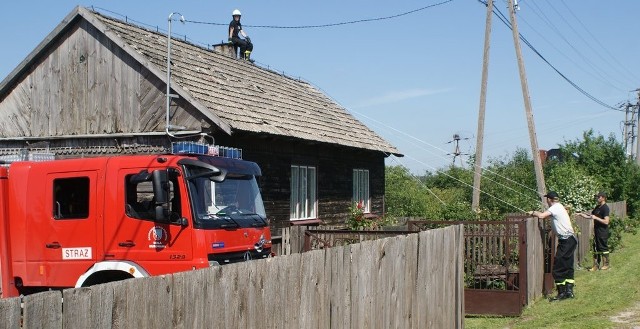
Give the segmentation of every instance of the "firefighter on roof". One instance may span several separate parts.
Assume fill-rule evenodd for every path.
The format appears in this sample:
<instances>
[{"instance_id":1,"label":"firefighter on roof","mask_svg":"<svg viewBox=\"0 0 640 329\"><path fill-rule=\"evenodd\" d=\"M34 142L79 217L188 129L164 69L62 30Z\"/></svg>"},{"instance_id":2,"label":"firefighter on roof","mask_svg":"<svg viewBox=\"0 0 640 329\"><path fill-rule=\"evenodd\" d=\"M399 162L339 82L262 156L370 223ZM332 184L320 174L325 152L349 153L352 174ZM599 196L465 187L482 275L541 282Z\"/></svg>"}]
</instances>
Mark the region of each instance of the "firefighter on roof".
<instances>
[{"instance_id":1,"label":"firefighter on roof","mask_svg":"<svg viewBox=\"0 0 640 329\"><path fill-rule=\"evenodd\" d=\"M240 58L251 61L250 56L253 46L249 37L244 31L240 22L241 16L241 12L236 8L232 13L233 18L229 25L228 41L233 44L234 48L236 47L240 49Z\"/></svg>"}]
</instances>

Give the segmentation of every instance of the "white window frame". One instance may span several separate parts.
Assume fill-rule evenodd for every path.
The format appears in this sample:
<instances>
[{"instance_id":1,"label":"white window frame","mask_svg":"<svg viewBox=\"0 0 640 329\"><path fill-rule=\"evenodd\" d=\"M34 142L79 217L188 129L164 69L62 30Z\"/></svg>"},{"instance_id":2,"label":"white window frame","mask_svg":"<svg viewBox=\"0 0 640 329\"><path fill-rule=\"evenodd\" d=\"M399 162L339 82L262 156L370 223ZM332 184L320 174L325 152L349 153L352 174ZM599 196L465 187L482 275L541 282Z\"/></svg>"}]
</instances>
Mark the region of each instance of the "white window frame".
<instances>
[{"instance_id":1,"label":"white window frame","mask_svg":"<svg viewBox=\"0 0 640 329\"><path fill-rule=\"evenodd\" d=\"M354 203L363 202L363 213L371 213L371 207L369 171L368 169L353 169L353 197L352 199Z\"/></svg>"},{"instance_id":2,"label":"white window frame","mask_svg":"<svg viewBox=\"0 0 640 329\"><path fill-rule=\"evenodd\" d=\"M291 187L290 210L290 221L313 219L317 218L317 168L313 166L291 165Z\"/></svg>"}]
</instances>

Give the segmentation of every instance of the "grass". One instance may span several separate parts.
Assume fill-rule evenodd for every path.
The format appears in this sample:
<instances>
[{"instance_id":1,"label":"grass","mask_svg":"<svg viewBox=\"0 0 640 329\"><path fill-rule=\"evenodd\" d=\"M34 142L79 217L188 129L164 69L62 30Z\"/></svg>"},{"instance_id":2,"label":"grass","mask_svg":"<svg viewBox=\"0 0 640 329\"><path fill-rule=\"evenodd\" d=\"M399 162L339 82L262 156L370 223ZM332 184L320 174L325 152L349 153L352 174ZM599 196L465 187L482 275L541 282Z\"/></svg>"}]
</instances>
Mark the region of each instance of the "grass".
<instances>
[{"instance_id":1,"label":"grass","mask_svg":"<svg viewBox=\"0 0 640 329\"><path fill-rule=\"evenodd\" d=\"M640 250L640 235L635 235L624 233L622 241L622 247L615 252L611 254L611 268L606 271L589 272L585 269L576 270L575 275L576 282L574 299L551 303L543 298L532 301L525 309L520 317L488 317L470 316L465 318L465 328L636 328L640 327L640 279L638 275L640 271L640 258L637 254ZM622 314L627 311L630 316L622 322L614 321L614 317Z\"/></svg>"}]
</instances>

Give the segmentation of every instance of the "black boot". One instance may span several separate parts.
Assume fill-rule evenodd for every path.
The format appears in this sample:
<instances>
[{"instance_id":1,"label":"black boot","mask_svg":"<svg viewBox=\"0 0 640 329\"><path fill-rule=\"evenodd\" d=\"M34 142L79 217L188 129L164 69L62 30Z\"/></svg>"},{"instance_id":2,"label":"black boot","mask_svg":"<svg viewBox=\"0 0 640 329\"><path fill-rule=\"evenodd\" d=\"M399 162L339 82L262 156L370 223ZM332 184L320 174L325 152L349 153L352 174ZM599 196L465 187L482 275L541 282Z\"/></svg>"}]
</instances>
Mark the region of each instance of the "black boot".
<instances>
[{"instance_id":1,"label":"black boot","mask_svg":"<svg viewBox=\"0 0 640 329\"><path fill-rule=\"evenodd\" d=\"M574 294L573 290L574 284L572 283L566 283L566 285L564 297L563 299L570 298L574 298Z\"/></svg>"},{"instance_id":2,"label":"black boot","mask_svg":"<svg viewBox=\"0 0 640 329\"><path fill-rule=\"evenodd\" d=\"M558 284L556 285L557 291L557 295L554 297L549 298L549 301L552 302L564 299L565 297L564 298L566 291L566 285L564 284Z\"/></svg>"}]
</instances>

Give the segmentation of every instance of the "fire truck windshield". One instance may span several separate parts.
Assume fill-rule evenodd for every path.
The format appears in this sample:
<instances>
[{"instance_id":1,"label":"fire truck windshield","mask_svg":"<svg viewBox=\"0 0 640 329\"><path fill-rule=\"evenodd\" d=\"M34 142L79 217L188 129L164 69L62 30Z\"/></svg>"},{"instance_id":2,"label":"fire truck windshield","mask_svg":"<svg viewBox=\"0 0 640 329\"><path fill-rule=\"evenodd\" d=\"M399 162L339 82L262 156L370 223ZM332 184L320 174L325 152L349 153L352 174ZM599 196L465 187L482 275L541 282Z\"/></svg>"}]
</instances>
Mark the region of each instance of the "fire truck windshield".
<instances>
[{"instance_id":1,"label":"fire truck windshield","mask_svg":"<svg viewBox=\"0 0 640 329\"><path fill-rule=\"evenodd\" d=\"M193 207L194 227L207 229L259 227L267 226L266 215L257 183L254 176L232 173L228 173L222 182L215 181L205 175L200 175L199 171L207 170L204 168L187 166L191 176L196 177L189 180L189 194Z\"/></svg>"}]
</instances>

